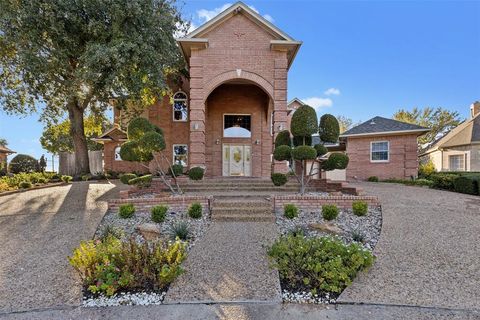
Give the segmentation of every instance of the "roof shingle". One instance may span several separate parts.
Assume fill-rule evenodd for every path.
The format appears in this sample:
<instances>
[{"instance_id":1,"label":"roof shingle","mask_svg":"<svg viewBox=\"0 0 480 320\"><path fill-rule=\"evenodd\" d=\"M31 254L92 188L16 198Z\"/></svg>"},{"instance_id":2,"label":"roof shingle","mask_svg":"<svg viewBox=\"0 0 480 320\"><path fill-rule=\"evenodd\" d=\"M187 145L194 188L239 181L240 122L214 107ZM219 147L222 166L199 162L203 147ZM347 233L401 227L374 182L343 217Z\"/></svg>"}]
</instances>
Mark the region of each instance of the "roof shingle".
<instances>
[{"instance_id":1,"label":"roof shingle","mask_svg":"<svg viewBox=\"0 0 480 320\"><path fill-rule=\"evenodd\" d=\"M341 134L341 137L344 137L352 135L362 135L384 133L394 132L409 131L427 132L430 129L417 125L377 116Z\"/></svg>"}]
</instances>

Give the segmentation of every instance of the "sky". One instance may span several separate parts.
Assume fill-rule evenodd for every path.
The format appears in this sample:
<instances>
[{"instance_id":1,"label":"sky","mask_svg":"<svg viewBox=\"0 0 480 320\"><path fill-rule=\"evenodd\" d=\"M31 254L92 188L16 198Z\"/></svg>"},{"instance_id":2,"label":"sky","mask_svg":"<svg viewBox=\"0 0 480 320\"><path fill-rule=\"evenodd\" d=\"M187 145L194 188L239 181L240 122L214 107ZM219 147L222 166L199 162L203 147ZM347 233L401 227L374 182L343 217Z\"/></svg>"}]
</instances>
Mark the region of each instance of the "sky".
<instances>
[{"instance_id":1,"label":"sky","mask_svg":"<svg viewBox=\"0 0 480 320\"><path fill-rule=\"evenodd\" d=\"M303 43L290 69L288 77L288 100L296 97L315 107L319 115L326 113L347 116L355 122L365 121L374 116L391 117L399 108L410 109L417 107L441 107L459 112L462 118L468 118L470 104L480 98L480 1L292 1L243 1L289 35ZM0 109L0 137L8 139L10 149L38 157L45 153L38 141L43 129L36 113L24 118L7 115ZM197 0L180 3L180 9L184 17L192 22L192 28L197 27L210 19L234 2Z\"/></svg>"}]
</instances>

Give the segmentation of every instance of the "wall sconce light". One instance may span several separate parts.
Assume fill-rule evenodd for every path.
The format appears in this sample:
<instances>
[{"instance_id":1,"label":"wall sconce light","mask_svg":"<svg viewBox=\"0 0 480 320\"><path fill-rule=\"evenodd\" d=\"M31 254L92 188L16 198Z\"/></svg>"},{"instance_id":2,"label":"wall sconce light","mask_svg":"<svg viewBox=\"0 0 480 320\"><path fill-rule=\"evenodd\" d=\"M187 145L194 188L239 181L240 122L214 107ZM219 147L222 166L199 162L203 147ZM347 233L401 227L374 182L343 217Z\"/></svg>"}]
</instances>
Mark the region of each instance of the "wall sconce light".
<instances>
[{"instance_id":1,"label":"wall sconce light","mask_svg":"<svg viewBox=\"0 0 480 320\"><path fill-rule=\"evenodd\" d=\"M219 145L220 143L220 139L217 138L215 142L216 145Z\"/></svg>"},{"instance_id":2,"label":"wall sconce light","mask_svg":"<svg viewBox=\"0 0 480 320\"><path fill-rule=\"evenodd\" d=\"M256 141L255 139L255 144L258 145L260 144L260 140L258 138Z\"/></svg>"},{"instance_id":3,"label":"wall sconce light","mask_svg":"<svg viewBox=\"0 0 480 320\"><path fill-rule=\"evenodd\" d=\"M194 130L198 130L199 128L199 124L198 123L194 123L193 128Z\"/></svg>"},{"instance_id":4,"label":"wall sconce light","mask_svg":"<svg viewBox=\"0 0 480 320\"><path fill-rule=\"evenodd\" d=\"M278 129L279 127L279 131L285 130L284 129L284 125L282 122L280 125L279 123Z\"/></svg>"}]
</instances>

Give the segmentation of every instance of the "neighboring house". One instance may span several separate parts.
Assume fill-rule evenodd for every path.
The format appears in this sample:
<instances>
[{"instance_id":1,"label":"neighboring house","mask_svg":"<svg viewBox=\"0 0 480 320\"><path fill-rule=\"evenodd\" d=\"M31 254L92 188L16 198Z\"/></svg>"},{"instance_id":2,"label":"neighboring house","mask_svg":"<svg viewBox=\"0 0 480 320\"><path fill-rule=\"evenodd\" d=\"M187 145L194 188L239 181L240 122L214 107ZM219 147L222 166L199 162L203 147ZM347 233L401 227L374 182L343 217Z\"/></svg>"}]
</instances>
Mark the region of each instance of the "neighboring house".
<instances>
[{"instance_id":1,"label":"neighboring house","mask_svg":"<svg viewBox=\"0 0 480 320\"><path fill-rule=\"evenodd\" d=\"M287 128L287 83L288 71L301 44L241 2L237 2L221 13L183 38L177 40L188 68L190 79L185 78L169 86L174 93L172 100L167 96L147 110L144 116L163 129L166 142L166 152L170 161L189 167L201 166L207 168L206 176L243 176L270 177L272 170L285 173L288 169L284 162L272 161L273 143L276 134ZM138 164L122 161L118 156L118 148L126 138L125 131L115 128L98 138L104 145L104 165L106 170L125 171L138 171ZM115 123L120 123L121 112L115 109Z\"/></svg>"},{"instance_id":2,"label":"neighboring house","mask_svg":"<svg viewBox=\"0 0 480 320\"><path fill-rule=\"evenodd\" d=\"M476 101L470 106L470 118L459 125L433 144L430 148L420 156L422 161L432 161L437 171L480 171L480 102Z\"/></svg>"},{"instance_id":3,"label":"neighboring house","mask_svg":"<svg viewBox=\"0 0 480 320\"><path fill-rule=\"evenodd\" d=\"M16 152L9 149L8 147L0 145L0 171L2 168L6 168L7 162L7 158L9 154L13 154L16 153Z\"/></svg>"},{"instance_id":4,"label":"neighboring house","mask_svg":"<svg viewBox=\"0 0 480 320\"><path fill-rule=\"evenodd\" d=\"M402 122L377 116L347 131L340 135L340 139L346 141L346 152L350 159L349 164L346 171L347 175L347 180L364 180L371 176L376 176L381 179L395 178L406 179L417 176L418 170L418 152L417 137L429 131L429 129L416 125Z\"/></svg>"}]
</instances>

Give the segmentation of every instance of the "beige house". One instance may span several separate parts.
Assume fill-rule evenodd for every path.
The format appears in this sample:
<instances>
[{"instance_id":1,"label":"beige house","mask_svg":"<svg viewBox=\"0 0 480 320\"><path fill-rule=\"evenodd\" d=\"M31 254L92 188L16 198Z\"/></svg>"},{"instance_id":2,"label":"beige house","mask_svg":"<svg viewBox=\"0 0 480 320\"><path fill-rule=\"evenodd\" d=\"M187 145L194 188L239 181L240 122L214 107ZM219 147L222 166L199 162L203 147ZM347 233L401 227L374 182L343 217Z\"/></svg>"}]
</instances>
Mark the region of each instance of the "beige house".
<instances>
[{"instance_id":1,"label":"beige house","mask_svg":"<svg viewBox=\"0 0 480 320\"><path fill-rule=\"evenodd\" d=\"M421 162L425 162L431 159L437 171L480 171L480 102L476 101L470 106L471 114L470 118L462 123L432 145L427 151L420 155Z\"/></svg>"}]
</instances>

